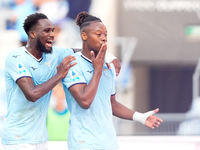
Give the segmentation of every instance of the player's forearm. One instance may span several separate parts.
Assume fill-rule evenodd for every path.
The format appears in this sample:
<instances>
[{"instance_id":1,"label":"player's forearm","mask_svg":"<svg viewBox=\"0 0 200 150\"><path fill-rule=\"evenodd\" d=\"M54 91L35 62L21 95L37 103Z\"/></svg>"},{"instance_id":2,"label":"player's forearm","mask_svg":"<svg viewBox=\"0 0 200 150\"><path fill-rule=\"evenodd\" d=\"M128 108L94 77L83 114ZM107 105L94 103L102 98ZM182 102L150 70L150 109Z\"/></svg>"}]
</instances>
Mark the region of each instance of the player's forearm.
<instances>
[{"instance_id":1,"label":"player's forearm","mask_svg":"<svg viewBox=\"0 0 200 150\"><path fill-rule=\"evenodd\" d=\"M47 81L41 84L37 85L34 86L29 94L26 94L26 98L30 101L34 102L36 101L43 96L53 89L61 80L62 78L58 75L57 74L51 78Z\"/></svg>"},{"instance_id":2,"label":"player's forearm","mask_svg":"<svg viewBox=\"0 0 200 150\"><path fill-rule=\"evenodd\" d=\"M131 120L132 120L132 117L134 113L135 112L131 110L125 106L115 100L113 100L112 102L111 100L112 107L113 115L122 119Z\"/></svg>"},{"instance_id":3,"label":"player's forearm","mask_svg":"<svg viewBox=\"0 0 200 150\"><path fill-rule=\"evenodd\" d=\"M83 92L81 98L82 99L81 102L82 100L81 105L82 105L81 107L85 109L91 108L90 107L94 99L97 92L98 87L101 76L101 73L95 73L94 71L94 74L89 84L86 86L85 87L83 90Z\"/></svg>"},{"instance_id":4,"label":"player's forearm","mask_svg":"<svg viewBox=\"0 0 200 150\"><path fill-rule=\"evenodd\" d=\"M117 110L116 107L113 111L113 115L122 119L132 120L132 117L134 113L134 111L133 111L122 105L123 106L119 106Z\"/></svg>"}]
</instances>

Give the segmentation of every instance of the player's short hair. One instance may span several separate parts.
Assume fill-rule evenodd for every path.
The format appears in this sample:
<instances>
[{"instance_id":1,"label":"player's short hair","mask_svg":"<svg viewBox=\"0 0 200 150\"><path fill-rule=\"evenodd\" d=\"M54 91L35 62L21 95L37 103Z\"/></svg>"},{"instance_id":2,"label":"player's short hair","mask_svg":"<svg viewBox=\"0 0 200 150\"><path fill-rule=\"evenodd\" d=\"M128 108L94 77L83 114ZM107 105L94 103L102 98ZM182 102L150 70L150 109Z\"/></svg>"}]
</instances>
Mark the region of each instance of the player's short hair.
<instances>
[{"instance_id":1,"label":"player's short hair","mask_svg":"<svg viewBox=\"0 0 200 150\"><path fill-rule=\"evenodd\" d=\"M36 26L38 22L38 20L43 19L48 19L46 15L42 13L35 13L30 15L25 19L23 27L27 35L29 36L29 32L32 28Z\"/></svg>"},{"instance_id":2,"label":"player's short hair","mask_svg":"<svg viewBox=\"0 0 200 150\"><path fill-rule=\"evenodd\" d=\"M80 12L77 16L76 19L76 23L80 28L81 29L85 26L89 25L90 23L95 21L100 22L102 22L100 19L87 13L86 11L82 11L84 12Z\"/></svg>"}]
</instances>

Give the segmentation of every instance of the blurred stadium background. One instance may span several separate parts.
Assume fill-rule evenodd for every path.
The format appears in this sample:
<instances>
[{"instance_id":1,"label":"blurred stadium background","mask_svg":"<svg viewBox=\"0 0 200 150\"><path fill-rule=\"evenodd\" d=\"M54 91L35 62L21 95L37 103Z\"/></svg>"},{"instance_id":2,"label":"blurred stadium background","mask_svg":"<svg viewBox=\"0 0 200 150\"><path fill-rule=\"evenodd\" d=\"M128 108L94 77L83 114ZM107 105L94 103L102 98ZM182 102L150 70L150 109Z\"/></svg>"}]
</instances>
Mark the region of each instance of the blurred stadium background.
<instances>
[{"instance_id":1,"label":"blurred stadium background","mask_svg":"<svg viewBox=\"0 0 200 150\"><path fill-rule=\"evenodd\" d=\"M161 109L157 115L164 120L160 127L154 130L151 130L136 122L122 120L114 117L113 119L119 141L120 146L129 149L138 148L142 149L142 145L146 149L155 144L170 149L186 149L195 150L200 149L199 145L200 139L200 114L199 83L200 63L198 66L198 61L200 54L200 0L101 0L87 0L83 1L77 0L25 0L26 2L34 4L36 11L45 13L54 24L58 32L55 41L55 46L77 48L81 48L79 36L74 20L68 16L69 12L78 11L77 9L82 7L87 8L90 13L101 18L108 30L108 51L118 57L122 63L122 69L120 75L116 80L117 98L121 103L134 110L142 112L157 108ZM0 0L0 29L1 33L0 40L0 84L0 130L6 111L6 104L4 74L4 61L7 54L11 51L20 46L20 33L16 26L16 21L13 21L14 7L21 4L15 3L15 0ZM50 141L50 148L54 145L61 145L65 146L66 142L54 142ZM79 7L71 7L73 6L81 6ZM174 146L170 148L170 144ZM17 0L19 2L24 0Z\"/></svg>"}]
</instances>

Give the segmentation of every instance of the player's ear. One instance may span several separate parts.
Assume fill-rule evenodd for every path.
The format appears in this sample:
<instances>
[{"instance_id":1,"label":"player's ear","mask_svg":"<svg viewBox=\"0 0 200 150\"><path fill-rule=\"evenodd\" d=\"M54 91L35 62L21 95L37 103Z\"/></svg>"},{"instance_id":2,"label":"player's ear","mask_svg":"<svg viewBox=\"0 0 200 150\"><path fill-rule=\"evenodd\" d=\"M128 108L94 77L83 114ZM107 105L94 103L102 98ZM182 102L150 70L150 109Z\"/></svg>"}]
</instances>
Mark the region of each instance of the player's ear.
<instances>
[{"instance_id":1,"label":"player's ear","mask_svg":"<svg viewBox=\"0 0 200 150\"><path fill-rule=\"evenodd\" d=\"M82 40L87 40L87 36L86 32L81 32L81 36Z\"/></svg>"},{"instance_id":2,"label":"player's ear","mask_svg":"<svg viewBox=\"0 0 200 150\"><path fill-rule=\"evenodd\" d=\"M36 32L32 31L31 30L29 34L31 38L36 38Z\"/></svg>"}]
</instances>

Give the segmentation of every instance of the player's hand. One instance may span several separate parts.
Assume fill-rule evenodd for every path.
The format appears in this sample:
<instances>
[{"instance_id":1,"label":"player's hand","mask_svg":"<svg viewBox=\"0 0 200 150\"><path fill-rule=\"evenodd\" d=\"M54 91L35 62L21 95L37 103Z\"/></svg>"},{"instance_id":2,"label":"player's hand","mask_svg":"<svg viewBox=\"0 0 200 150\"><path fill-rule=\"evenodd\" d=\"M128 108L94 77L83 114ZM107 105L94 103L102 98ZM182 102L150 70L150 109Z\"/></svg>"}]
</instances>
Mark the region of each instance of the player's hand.
<instances>
[{"instance_id":1,"label":"player's hand","mask_svg":"<svg viewBox=\"0 0 200 150\"><path fill-rule=\"evenodd\" d=\"M153 129L155 129L155 127L159 127L159 126L163 121L163 120L153 115L154 114L158 112L160 110L158 108L153 111L146 112L150 114L147 115L149 115L145 122L145 125L150 128Z\"/></svg>"},{"instance_id":2,"label":"player's hand","mask_svg":"<svg viewBox=\"0 0 200 150\"><path fill-rule=\"evenodd\" d=\"M121 64L120 60L116 58L115 60L114 58L112 62L115 68L116 76L118 76L120 72L121 68ZM110 71L111 69L111 65L108 63L106 63L107 66Z\"/></svg>"},{"instance_id":3,"label":"player's hand","mask_svg":"<svg viewBox=\"0 0 200 150\"><path fill-rule=\"evenodd\" d=\"M68 55L70 56L65 57L62 61L57 67L57 74L59 74L60 75L62 79L66 76L68 72L71 67L77 64L76 62L74 63L70 63L76 59L74 56Z\"/></svg>"},{"instance_id":4,"label":"player's hand","mask_svg":"<svg viewBox=\"0 0 200 150\"><path fill-rule=\"evenodd\" d=\"M100 49L96 57L95 56L94 52L92 51L91 51L90 55L92 62L92 64L96 72L98 72L102 73L104 61L107 48L107 44L103 44Z\"/></svg>"},{"instance_id":5,"label":"player's hand","mask_svg":"<svg viewBox=\"0 0 200 150\"><path fill-rule=\"evenodd\" d=\"M115 68L116 76L118 76L120 72L121 68L121 63L119 59L113 59L113 61L112 62Z\"/></svg>"}]
</instances>

